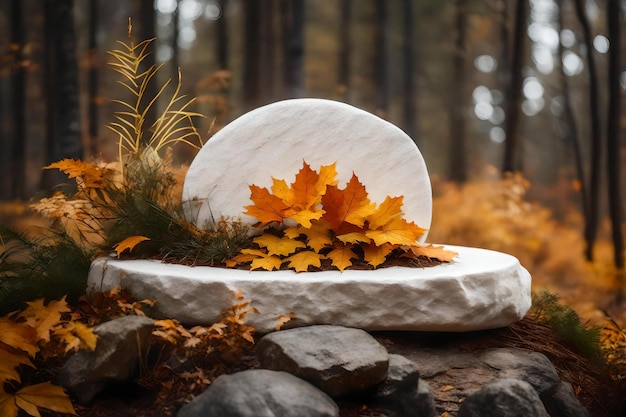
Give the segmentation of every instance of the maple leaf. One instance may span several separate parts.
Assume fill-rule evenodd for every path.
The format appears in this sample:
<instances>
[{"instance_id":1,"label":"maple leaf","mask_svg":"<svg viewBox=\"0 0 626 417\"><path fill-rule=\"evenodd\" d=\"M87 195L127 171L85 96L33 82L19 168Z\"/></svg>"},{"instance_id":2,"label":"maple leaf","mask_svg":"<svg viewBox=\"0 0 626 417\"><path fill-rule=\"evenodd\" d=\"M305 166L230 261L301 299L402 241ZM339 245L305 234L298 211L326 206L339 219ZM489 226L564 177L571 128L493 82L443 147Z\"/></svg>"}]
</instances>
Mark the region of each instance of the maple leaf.
<instances>
[{"instance_id":1,"label":"maple leaf","mask_svg":"<svg viewBox=\"0 0 626 417\"><path fill-rule=\"evenodd\" d=\"M265 251L260 249L243 249L240 254L232 259L237 259L237 263L242 263L251 262L250 268L253 270L258 269L270 270L279 269L283 261L278 256L270 255Z\"/></svg>"},{"instance_id":2,"label":"maple leaf","mask_svg":"<svg viewBox=\"0 0 626 417\"><path fill-rule=\"evenodd\" d=\"M315 252L307 250L305 250L292 255L284 260L289 262L289 267L294 268L296 272L306 272L309 266L320 267L321 265L321 260L323 256Z\"/></svg>"},{"instance_id":3,"label":"maple leaf","mask_svg":"<svg viewBox=\"0 0 626 417\"><path fill-rule=\"evenodd\" d=\"M419 227L412 222L410 223L400 217L395 217L379 229L366 231L365 235L373 240L375 244L380 246L384 243L389 243L397 245L414 245L419 237L423 235L425 229Z\"/></svg>"},{"instance_id":4,"label":"maple leaf","mask_svg":"<svg viewBox=\"0 0 626 417\"><path fill-rule=\"evenodd\" d=\"M109 180L108 178L114 170L107 168L102 168L96 165L79 160L69 159L62 159L43 168L46 169L57 169L65 173L70 178L79 178L84 186L88 188L103 188L108 184Z\"/></svg>"},{"instance_id":5,"label":"maple leaf","mask_svg":"<svg viewBox=\"0 0 626 417\"><path fill-rule=\"evenodd\" d=\"M321 196L326 193L326 189L328 185L336 186L339 183L336 179L337 174L336 167L336 162L332 163L334 164L322 166L321 165L320 170L318 177L318 180L315 186L318 194Z\"/></svg>"},{"instance_id":6,"label":"maple leaf","mask_svg":"<svg viewBox=\"0 0 626 417\"><path fill-rule=\"evenodd\" d=\"M289 238L294 239L302 235L306 236L308 246L317 252L318 252L323 248L332 244L332 239L329 232L329 223L323 218L319 220L312 221L311 226L312 227L306 228L301 225L294 227L287 228L284 232Z\"/></svg>"},{"instance_id":7,"label":"maple leaf","mask_svg":"<svg viewBox=\"0 0 626 417\"><path fill-rule=\"evenodd\" d=\"M27 354L21 351L17 352L13 352L5 349L0 344L0 387L6 381L11 380L20 382L20 375L16 368L22 365L26 365L34 368L34 366L27 356Z\"/></svg>"},{"instance_id":8,"label":"maple leaf","mask_svg":"<svg viewBox=\"0 0 626 417\"><path fill-rule=\"evenodd\" d=\"M143 236L131 236L126 238L122 241L115 245L114 248L118 257L119 258L122 253L126 250L130 252L140 243L147 240L150 240L150 238Z\"/></svg>"},{"instance_id":9,"label":"maple leaf","mask_svg":"<svg viewBox=\"0 0 626 417\"><path fill-rule=\"evenodd\" d=\"M295 318L295 313L291 312L290 313L283 315L279 316L276 321L276 323L275 330L279 332L282 327L282 326L290 321Z\"/></svg>"},{"instance_id":10,"label":"maple leaf","mask_svg":"<svg viewBox=\"0 0 626 417\"><path fill-rule=\"evenodd\" d=\"M410 250L414 255L419 256L425 256L432 259L436 259L443 262L451 262L456 255L457 257L457 253L453 251L447 250L442 246L435 246L431 244L426 246L416 245L410 246Z\"/></svg>"},{"instance_id":11,"label":"maple leaf","mask_svg":"<svg viewBox=\"0 0 626 417\"><path fill-rule=\"evenodd\" d=\"M338 235L336 237L337 239L344 243L353 243L353 244L362 242L363 243L370 243L371 239L368 237L362 232L351 232L346 234Z\"/></svg>"},{"instance_id":12,"label":"maple leaf","mask_svg":"<svg viewBox=\"0 0 626 417\"><path fill-rule=\"evenodd\" d=\"M378 208L371 214L367 216L367 219L370 229L379 229L404 213L401 210L403 202L403 196L397 197L393 197L387 196L384 202L380 204Z\"/></svg>"},{"instance_id":13,"label":"maple leaf","mask_svg":"<svg viewBox=\"0 0 626 417\"><path fill-rule=\"evenodd\" d=\"M379 246L372 244L361 245L364 253L364 260L375 268L380 265L384 263L387 255L393 251L394 245L388 243L384 243Z\"/></svg>"},{"instance_id":14,"label":"maple leaf","mask_svg":"<svg viewBox=\"0 0 626 417\"><path fill-rule=\"evenodd\" d=\"M44 299L39 299L31 302L27 302L28 307L24 311L20 313L20 317L25 319L25 323L36 329L39 339L49 343L50 339L50 335L52 328L60 323L62 313L69 312L71 311L63 297L60 301L53 300L49 302L47 306L44 306Z\"/></svg>"},{"instance_id":15,"label":"maple leaf","mask_svg":"<svg viewBox=\"0 0 626 417\"><path fill-rule=\"evenodd\" d=\"M326 257L332 260L332 265L338 268L342 272L347 267L352 265L351 259L358 259L358 257L352 250L352 245L335 244L334 249L327 254Z\"/></svg>"},{"instance_id":16,"label":"maple leaf","mask_svg":"<svg viewBox=\"0 0 626 417\"><path fill-rule=\"evenodd\" d=\"M32 358L39 350L37 345L38 339L37 330L27 324L14 322L6 317L0 317L0 342L19 350L26 351Z\"/></svg>"},{"instance_id":17,"label":"maple leaf","mask_svg":"<svg viewBox=\"0 0 626 417\"><path fill-rule=\"evenodd\" d=\"M0 390L0 414L4 417L18 417L19 410L15 402L15 395L8 393L1 389Z\"/></svg>"},{"instance_id":18,"label":"maple leaf","mask_svg":"<svg viewBox=\"0 0 626 417\"><path fill-rule=\"evenodd\" d=\"M330 185L326 187L326 192L322 197L322 204L326 212L324 217L330 224L331 230L338 231L343 222L346 222L360 227L363 226L367 216L373 213L376 209L375 205L370 202L366 189L359 181L354 173L344 189L339 189L338 187Z\"/></svg>"},{"instance_id":19,"label":"maple leaf","mask_svg":"<svg viewBox=\"0 0 626 417\"><path fill-rule=\"evenodd\" d=\"M89 327L83 323L76 321L74 324L74 334L80 339L81 343L80 347L88 349L93 351L95 348L97 343L98 337L93 331L93 328Z\"/></svg>"},{"instance_id":20,"label":"maple leaf","mask_svg":"<svg viewBox=\"0 0 626 417\"><path fill-rule=\"evenodd\" d=\"M54 385L49 382L44 382L38 384L27 386L15 393L15 404L20 408L32 416L40 417L40 414L37 408L41 408L61 413L77 415L69 396L65 393L61 387Z\"/></svg>"},{"instance_id":21,"label":"maple leaf","mask_svg":"<svg viewBox=\"0 0 626 417\"><path fill-rule=\"evenodd\" d=\"M273 222L282 222L284 217L284 213L289 207L284 203L282 199L270 193L266 188L262 188L255 185L250 185L251 194L250 199L256 204L245 206L246 210L244 214L252 216L259 220L258 228Z\"/></svg>"},{"instance_id":22,"label":"maple leaf","mask_svg":"<svg viewBox=\"0 0 626 417\"><path fill-rule=\"evenodd\" d=\"M285 256L294 253L296 249L306 247L306 245L302 242L288 238L276 236L272 234L266 233L252 240L262 247L266 247L269 255L281 255Z\"/></svg>"}]
</instances>

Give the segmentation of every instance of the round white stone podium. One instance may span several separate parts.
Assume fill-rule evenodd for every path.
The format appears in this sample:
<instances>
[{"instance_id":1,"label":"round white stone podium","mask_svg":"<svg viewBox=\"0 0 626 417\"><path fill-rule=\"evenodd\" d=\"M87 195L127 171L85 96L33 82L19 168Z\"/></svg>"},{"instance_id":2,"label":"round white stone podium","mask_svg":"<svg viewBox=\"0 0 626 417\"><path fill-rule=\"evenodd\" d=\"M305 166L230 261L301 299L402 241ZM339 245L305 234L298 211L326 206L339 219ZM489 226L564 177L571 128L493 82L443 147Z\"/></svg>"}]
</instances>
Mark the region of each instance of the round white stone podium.
<instances>
[{"instance_id":1,"label":"round white stone podium","mask_svg":"<svg viewBox=\"0 0 626 417\"><path fill-rule=\"evenodd\" d=\"M260 334L273 331L280 316L294 314L289 326L329 324L372 330L469 331L503 327L522 319L531 306L531 277L514 256L489 250L457 246L445 246L458 253L452 262L426 268L394 267L365 270L326 271L297 273L291 270L261 271L167 264L152 260L117 260L113 258L99 258L92 263L88 279L88 292L96 292L118 287L126 289L139 299L157 300L156 311L166 317L177 319L186 324L211 324L221 319L222 312L236 303L235 294L240 291L260 313L249 315L249 322ZM273 177L290 181L305 161L315 168L336 162L339 185L344 186L354 172L365 186L372 201L380 204L387 196L404 196L404 218L428 229L431 223L432 205L430 182L423 158L416 145L401 129L371 114L343 103L318 99L296 99L270 104L243 115L218 132L200 151L189 168L183 190L183 206L189 219L201 227L214 220L225 218L254 224L255 220L243 215L244 206L251 204L249 185L270 186Z\"/></svg>"}]
</instances>

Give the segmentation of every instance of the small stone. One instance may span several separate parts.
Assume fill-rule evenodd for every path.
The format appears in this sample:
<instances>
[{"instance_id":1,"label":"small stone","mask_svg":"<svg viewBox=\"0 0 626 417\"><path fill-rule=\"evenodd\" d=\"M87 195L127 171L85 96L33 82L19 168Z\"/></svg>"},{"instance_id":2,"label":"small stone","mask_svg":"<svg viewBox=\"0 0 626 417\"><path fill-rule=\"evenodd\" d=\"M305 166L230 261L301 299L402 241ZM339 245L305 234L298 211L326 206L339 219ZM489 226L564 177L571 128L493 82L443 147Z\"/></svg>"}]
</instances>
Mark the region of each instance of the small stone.
<instances>
[{"instance_id":1,"label":"small stone","mask_svg":"<svg viewBox=\"0 0 626 417\"><path fill-rule=\"evenodd\" d=\"M536 391L529 383L515 379L503 379L487 385L478 391L466 398L459 410L458 417L550 417L546 411Z\"/></svg>"},{"instance_id":2,"label":"small stone","mask_svg":"<svg viewBox=\"0 0 626 417\"><path fill-rule=\"evenodd\" d=\"M219 377L202 393L191 402L185 405L179 410L177 417L272 417L276 416L285 417L339 417L339 411L338 407L329 396L305 381L287 373L268 370L248 370L229 375L223 375Z\"/></svg>"},{"instance_id":3,"label":"small stone","mask_svg":"<svg viewBox=\"0 0 626 417\"><path fill-rule=\"evenodd\" d=\"M262 367L279 371L285 371L308 381L333 397L338 397L365 390L383 381L386 377L389 362L387 350L371 336L363 330L337 326L319 325L276 332L264 336L257 345L257 354Z\"/></svg>"},{"instance_id":4,"label":"small stone","mask_svg":"<svg viewBox=\"0 0 626 417\"><path fill-rule=\"evenodd\" d=\"M544 404L551 417L589 417L590 413L583 407L576 397L572 388L571 385L565 382L561 382L553 394L544 400Z\"/></svg>"},{"instance_id":5,"label":"small stone","mask_svg":"<svg viewBox=\"0 0 626 417\"><path fill-rule=\"evenodd\" d=\"M63 387L82 404L86 404L97 394L113 383L127 381L134 373L139 362L140 356L145 354L149 345L154 323L152 319L141 316L126 316L103 323L94 328L94 333L99 336L95 350L91 351L85 350L77 352L66 361L58 376L58 383Z\"/></svg>"}]
</instances>

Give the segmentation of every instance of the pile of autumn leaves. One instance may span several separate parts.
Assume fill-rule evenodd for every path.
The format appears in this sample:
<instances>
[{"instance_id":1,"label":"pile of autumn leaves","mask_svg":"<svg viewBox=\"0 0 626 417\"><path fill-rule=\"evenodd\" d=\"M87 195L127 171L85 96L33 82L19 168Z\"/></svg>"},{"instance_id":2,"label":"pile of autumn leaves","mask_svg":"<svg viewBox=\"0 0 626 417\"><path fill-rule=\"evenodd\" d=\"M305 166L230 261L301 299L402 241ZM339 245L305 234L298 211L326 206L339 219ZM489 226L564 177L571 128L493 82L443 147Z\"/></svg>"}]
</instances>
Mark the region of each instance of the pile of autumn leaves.
<instances>
[{"instance_id":1,"label":"pile of autumn leaves","mask_svg":"<svg viewBox=\"0 0 626 417\"><path fill-rule=\"evenodd\" d=\"M403 196L388 197L379 205L370 201L365 187L354 173L344 188L338 188L336 164L321 166L318 173L303 161L303 166L295 177L295 181L289 186L285 180L273 178L271 190L250 184L252 205L246 206L246 214L258 219L257 228L265 228L261 235L253 239L258 248L243 249L239 255L225 263L232 267L241 264L249 264L251 269L275 270L286 264L287 268L302 272L321 267L323 261L328 260L332 266L341 271L358 263L374 268L384 264L388 257L399 257L417 260L424 257L444 262L450 262L457 253L438 247L416 243L426 230L413 223L405 220L402 213Z\"/></svg>"}]
</instances>

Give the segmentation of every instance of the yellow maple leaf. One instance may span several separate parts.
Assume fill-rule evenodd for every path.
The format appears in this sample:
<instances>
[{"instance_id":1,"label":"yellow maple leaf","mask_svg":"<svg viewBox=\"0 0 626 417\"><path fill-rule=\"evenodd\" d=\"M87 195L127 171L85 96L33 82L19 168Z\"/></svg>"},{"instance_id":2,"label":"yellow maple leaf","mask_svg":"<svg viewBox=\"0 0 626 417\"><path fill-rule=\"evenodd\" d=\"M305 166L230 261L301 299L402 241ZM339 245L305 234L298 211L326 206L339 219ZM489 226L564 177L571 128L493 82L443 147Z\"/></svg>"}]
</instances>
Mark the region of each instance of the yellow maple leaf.
<instances>
[{"instance_id":1,"label":"yellow maple leaf","mask_svg":"<svg viewBox=\"0 0 626 417\"><path fill-rule=\"evenodd\" d=\"M114 248L118 257L119 258L122 253L126 250L130 252L140 243L144 241L150 240L150 238L143 236L130 236L120 242L114 246Z\"/></svg>"},{"instance_id":2,"label":"yellow maple leaf","mask_svg":"<svg viewBox=\"0 0 626 417\"><path fill-rule=\"evenodd\" d=\"M385 243L389 243L397 245L414 245L419 237L423 235L425 229L419 227L412 222L410 223L400 217L396 217L380 228L375 230L366 230L365 235L370 238L379 246Z\"/></svg>"},{"instance_id":3,"label":"yellow maple leaf","mask_svg":"<svg viewBox=\"0 0 626 417\"><path fill-rule=\"evenodd\" d=\"M54 300L50 301L47 306L44 306L44 299L39 299L31 302L27 302L28 307L24 311L20 313L20 317L25 318L25 323L36 329L39 339L49 343L50 339L50 335L52 328L60 323L62 313L69 312L71 311L64 298L58 301Z\"/></svg>"},{"instance_id":4,"label":"yellow maple leaf","mask_svg":"<svg viewBox=\"0 0 626 417\"><path fill-rule=\"evenodd\" d=\"M329 230L329 223L323 219L312 221L311 226L312 227L306 228L301 225L298 225L294 227L287 228L284 234L293 240L303 234L306 238L306 242L309 247L318 252L323 248L332 244L332 239Z\"/></svg>"},{"instance_id":5,"label":"yellow maple leaf","mask_svg":"<svg viewBox=\"0 0 626 417\"><path fill-rule=\"evenodd\" d=\"M270 271L280 269L280 267L283 262L283 260L277 256L273 255L266 256L257 258L252 261L250 267L252 270L257 269L261 269Z\"/></svg>"},{"instance_id":6,"label":"yellow maple leaf","mask_svg":"<svg viewBox=\"0 0 626 417\"><path fill-rule=\"evenodd\" d=\"M266 233L253 239L259 246L267 248L268 254L273 255L286 256L294 253L296 249L306 247L306 245L302 242L285 237L279 237L275 235L267 233Z\"/></svg>"},{"instance_id":7,"label":"yellow maple leaf","mask_svg":"<svg viewBox=\"0 0 626 417\"><path fill-rule=\"evenodd\" d=\"M401 209L403 202L403 196L397 197L393 197L387 196L383 203L381 203L377 209L367 217L368 224L370 229L377 229L382 227L396 218L403 215Z\"/></svg>"},{"instance_id":8,"label":"yellow maple leaf","mask_svg":"<svg viewBox=\"0 0 626 417\"><path fill-rule=\"evenodd\" d=\"M337 239L344 243L370 243L371 239L366 236L363 232L350 232L352 233L348 233L336 236Z\"/></svg>"},{"instance_id":9,"label":"yellow maple leaf","mask_svg":"<svg viewBox=\"0 0 626 417\"><path fill-rule=\"evenodd\" d=\"M326 189L328 185L337 186L338 182L336 178L337 174L336 167L336 162L332 163L334 164L322 166L321 165L317 183L315 185L317 193L321 196L326 193Z\"/></svg>"},{"instance_id":10,"label":"yellow maple leaf","mask_svg":"<svg viewBox=\"0 0 626 417\"><path fill-rule=\"evenodd\" d=\"M20 375L16 368L22 365L26 365L34 368L34 366L25 352L21 351L15 351L15 352L4 349L0 344L0 387L6 381L12 380L15 381L20 382Z\"/></svg>"},{"instance_id":11,"label":"yellow maple leaf","mask_svg":"<svg viewBox=\"0 0 626 417\"><path fill-rule=\"evenodd\" d=\"M334 249L327 254L326 257L332 260L332 265L338 268L342 273L346 267L352 266L352 259L358 259L358 257L352 250L352 245L335 244Z\"/></svg>"},{"instance_id":12,"label":"yellow maple leaf","mask_svg":"<svg viewBox=\"0 0 626 417\"><path fill-rule=\"evenodd\" d=\"M289 267L295 269L296 272L306 272L309 266L320 267L321 263L322 255L312 251L305 250L292 255L284 260L289 262Z\"/></svg>"},{"instance_id":13,"label":"yellow maple leaf","mask_svg":"<svg viewBox=\"0 0 626 417\"><path fill-rule=\"evenodd\" d=\"M447 250L442 246L435 246L431 244L426 246L416 245L410 246L410 250L414 255L419 256L425 256L432 259L436 259L443 262L451 262L456 255L457 257L457 253L453 251Z\"/></svg>"},{"instance_id":14,"label":"yellow maple leaf","mask_svg":"<svg viewBox=\"0 0 626 417\"><path fill-rule=\"evenodd\" d=\"M15 402L15 395L10 393L5 392L4 390L0 389L0 415L4 417L18 417L19 410Z\"/></svg>"},{"instance_id":15,"label":"yellow maple leaf","mask_svg":"<svg viewBox=\"0 0 626 417\"><path fill-rule=\"evenodd\" d=\"M39 347L37 346L38 338L37 330L31 326L24 323L17 323L5 317L0 317L0 342L19 350L26 351L32 358L39 351Z\"/></svg>"},{"instance_id":16,"label":"yellow maple leaf","mask_svg":"<svg viewBox=\"0 0 626 417\"><path fill-rule=\"evenodd\" d=\"M250 185L251 194L250 198L254 204L252 205L245 206L246 210L244 214L252 216L259 220L258 228L273 222L282 222L284 217L284 213L289 207L285 204L281 198L270 193L266 188L262 188L255 185Z\"/></svg>"},{"instance_id":17,"label":"yellow maple leaf","mask_svg":"<svg viewBox=\"0 0 626 417\"><path fill-rule=\"evenodd\" d=\"M94 350L97 344L98 336L93 332L93 328L89 327L83 323L77 321L73 323L75 324L74 332L81 341L81 348L85 348L90 350Z\"/></svg>"},{"instance_id":18,"label":"yellow maple leaf","mask_svg":"<svg viewBox=\"0 0 626 417\"><path fill-rule=\"evenodd\" d=\"M27 386L15 393L15 405L35 417L41 417L37 408L41 408L61 413L77 415L69 396L65 393L61 387L54 385L49 382L44 382L38 384Z\"/></svg>"},{"instance_id":19,"label":"yellow maple leaf","mask_svg":"<svg viewBox=\"0 0 626 417\"><path fill-rule=\"evenodd\" d=\"M364 253L364 258L366 262L371 265L375 268L380 265L384 263L387 255L393 251L394 245L387 243L383 243L382 245L378 246L374 244L369 244L361 245Z\"/></svg>"}]
</instances>

